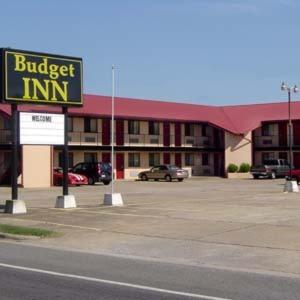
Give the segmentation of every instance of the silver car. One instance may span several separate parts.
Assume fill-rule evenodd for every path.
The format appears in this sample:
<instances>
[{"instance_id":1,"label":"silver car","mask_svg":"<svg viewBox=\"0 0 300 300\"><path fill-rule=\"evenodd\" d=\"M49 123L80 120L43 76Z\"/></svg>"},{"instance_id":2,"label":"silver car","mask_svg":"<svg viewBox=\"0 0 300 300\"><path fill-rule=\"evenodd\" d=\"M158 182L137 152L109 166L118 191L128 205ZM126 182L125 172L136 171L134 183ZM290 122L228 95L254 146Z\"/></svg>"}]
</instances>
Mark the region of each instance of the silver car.
<instances>
[{"instance_id":1,"label":"silver car","mask_svg":"<svg viewBox=\"0 0 300 300\"><path fill-rule=\"evenodd\" d=\"M150 169L151 170L140 172L138 175L139 179L143 180L141 181L146 181L150 179L156 180L165 180L169 182L170 182L174 179L176 179L180 182L181 182L186 178L188 178L188 171L180 168L174 165L158 165L160 166L155 166Z\"/></svg>"}]
</instances>

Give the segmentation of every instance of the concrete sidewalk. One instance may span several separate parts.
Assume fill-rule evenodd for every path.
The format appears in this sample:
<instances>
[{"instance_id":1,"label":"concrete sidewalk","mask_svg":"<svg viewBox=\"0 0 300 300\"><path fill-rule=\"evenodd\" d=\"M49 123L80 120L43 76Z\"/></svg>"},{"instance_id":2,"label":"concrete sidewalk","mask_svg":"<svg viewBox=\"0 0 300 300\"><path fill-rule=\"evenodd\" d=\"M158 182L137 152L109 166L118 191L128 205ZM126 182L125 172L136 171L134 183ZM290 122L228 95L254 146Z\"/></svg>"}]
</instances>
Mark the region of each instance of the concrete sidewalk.
<instances>
[{"instance_id":1,"label":"concrete sidewalk","mask_svg":"<svg viewBox=\"0 0 300 300\"><path fill-rule=\"evenodd\" d=\"M217 178L198 178L181 183L151 182L117 182L116 189L122 193L126 205L122 207L107 207L101 206L104 194L110 188L102 185L70 188L70 192L76 196L78 208L69 210L54 209L55 197L61 193L61 188L41 189L20 189L20 198L25 199L29 214L12 216L0 213L0 223L48 228L64 233L63 237L21 242L56 248L62 248L97 253L129 256L187 264L217 266L223 268L234 268L261 271L272 271L296 274L300 274L300 194L283 194L284 180L229 180ZM10 188L1 188L1 205L9 198Z\"/></svg>"}]
</instances>

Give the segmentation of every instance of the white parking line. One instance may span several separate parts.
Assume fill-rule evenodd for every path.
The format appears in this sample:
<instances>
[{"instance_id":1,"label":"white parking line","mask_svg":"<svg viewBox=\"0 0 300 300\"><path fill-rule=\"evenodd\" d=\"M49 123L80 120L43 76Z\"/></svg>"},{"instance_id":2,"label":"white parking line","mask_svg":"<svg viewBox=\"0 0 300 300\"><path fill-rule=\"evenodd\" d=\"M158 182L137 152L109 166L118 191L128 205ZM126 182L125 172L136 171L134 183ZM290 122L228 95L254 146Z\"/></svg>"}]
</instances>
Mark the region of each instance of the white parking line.
<instances>
[{"instance_id":1,"label":"white parking line","mask_svg":"<svg viewBox=\"0 0 300 300\"><path fill-rule=\"evenodd\" d=\"M170 294L178 296L188 297L200 299L215 300L232 300L227 298L222 298L204 295L199 294L189 293L172 290L157 288L143 285L133 284L122 282L102 279L91 277L77 275L73 274L63 273L45 270L41 269L31 268L20 266L0 263L0 267L8 268L13 269L32 272L62 277L77 279L93 282L101 283L120 286L149 291L160 293Z\"/></svg>"}]
</instances>

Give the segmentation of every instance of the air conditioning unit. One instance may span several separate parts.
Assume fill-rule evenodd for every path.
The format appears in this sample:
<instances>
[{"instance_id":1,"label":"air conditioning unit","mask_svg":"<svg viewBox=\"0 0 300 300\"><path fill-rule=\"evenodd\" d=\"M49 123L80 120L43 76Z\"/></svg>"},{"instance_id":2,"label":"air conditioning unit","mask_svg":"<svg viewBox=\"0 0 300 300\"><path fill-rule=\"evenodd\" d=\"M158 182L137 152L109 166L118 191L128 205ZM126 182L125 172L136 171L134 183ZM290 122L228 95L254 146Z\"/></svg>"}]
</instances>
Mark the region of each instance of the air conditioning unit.
<instances>
[{"instance_id":1,"label":"air conditioning unit","mask_svg":"<svg viewBox=\"0 0 300 300\"><path fill-rule=\"evenodd\" d=\"M129 139L129 143L139 143L139 138L134 138L130 137Z\"/></svg>"},{"instance_id":2,"label":"air conditioning unit","mask_svg":"<svg viewBox=\"0 0 300 300\"><path fill-rule=\"evenodd\" d=\"M96 138L94 137L85 137L85 142L90 143L95 143L96 142Z\"/></svg>"},{"instance_id":3,"label":"air conditioning unit","mask_svg":"<svg viewBox=\"0 0 300 300\"><path fill-rule=\"evenodd\" d=\"M150 144L158 144L159 143L159 139L157 138L151 138L150 140Z\"/></svg>"},{"instance_id":4,"label":"air conditioning unit","mask_svg":"<svg viewBox=\"0 0 300 300\"><path fill-rule=\"evenodd\" d=\"M268 140L264 140L262 141L263 145L272 145L272 140L270 139L266 139Z\"/></svg>"}]
</instances>

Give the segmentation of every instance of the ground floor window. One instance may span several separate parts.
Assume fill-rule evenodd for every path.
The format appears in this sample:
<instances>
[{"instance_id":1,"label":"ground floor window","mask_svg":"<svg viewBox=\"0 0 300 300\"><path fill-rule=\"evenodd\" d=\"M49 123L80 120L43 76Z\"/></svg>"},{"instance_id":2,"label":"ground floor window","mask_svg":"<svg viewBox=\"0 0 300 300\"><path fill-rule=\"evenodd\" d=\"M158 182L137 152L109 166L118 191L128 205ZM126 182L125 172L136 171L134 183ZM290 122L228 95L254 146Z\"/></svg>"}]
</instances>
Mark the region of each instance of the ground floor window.
<instances>
[{"instance_id":1,"label":"ground floor window","mask_svg":"<svg viewBox=\"0 0 300 300\"><path fill-rule=\"evenodd\" d=\"M262 163L263 163L267 160L271 159L275 159L275 153L273 152L263 152L262 155Z\"/></svg>"},{"instance_id":2,"label":"ground floor window","mask_svg":"<svg viewBox=\"0 0 300 300\"><path fill-rule=\"evenodd\" d=\"M73 167L74 161L74 156L72 152L69 152L68 155L69 160L68 163L69 167ZM63 168L63 152L59 152L59 167Z\"/></svg>"},{"instance_id":3,"label":"ground floor window","mask_svg":"<svg viewBox=\"0 0 300 300\"><path fill-rule=\"evenodd\" d=\"M207 153L202 153L202 166L208 166L209 164L209 154Z\"/></svg>"},{"instance_id":4,"label":"ground floor window","mask_svg":"<svg viewBox=\"0 0 300 300\"><path fill-rule=\"evenodd\" d=\"M185 165L188 166L193 166L194 164L194 153L186 153L185 156Z\"/></svg>"},{"instance_id":5,"label":"ground floor window","mask_svg":"<svg viewBox=\"0 0 300 300\"><path fill-rule=\"evenodd\" d=\"M160 163L160 153L149 153L149 166L151 167L157 165L161 164Z\"/></svg>"},{"instance_id":6,"label":"ground floor window","mask_svg":"<svg viewBox=\"0 0 300 300\"><path fill-rule=\"evenodd\" d=\"M129 153L128 156L128 166L131 167L140 167L140 153Z\"/></svg>"},{"instance_id":7,"label":"ground floor window","mask_svg":"<svg viewBox=\"0 0 300 300\"><path fill-rule=\"evenodd\" d=\"M84 155L84 162L97 162L97 153L91 152L85 152Z\"/></svg>"}]
</instances>

